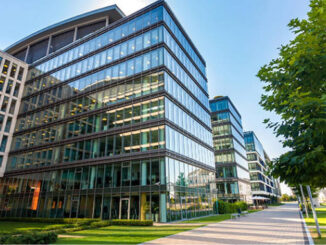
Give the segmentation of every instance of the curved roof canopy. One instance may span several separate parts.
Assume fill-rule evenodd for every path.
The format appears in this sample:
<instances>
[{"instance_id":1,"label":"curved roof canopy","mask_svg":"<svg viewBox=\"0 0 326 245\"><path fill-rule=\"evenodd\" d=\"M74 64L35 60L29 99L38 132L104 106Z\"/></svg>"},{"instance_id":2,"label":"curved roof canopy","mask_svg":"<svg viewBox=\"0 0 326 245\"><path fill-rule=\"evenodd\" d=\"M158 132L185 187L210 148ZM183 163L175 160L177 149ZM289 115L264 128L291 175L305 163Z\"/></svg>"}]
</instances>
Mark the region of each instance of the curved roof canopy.
<instances>
[{"instance_id":1,"label":"curved roof canopy","mask_svg":"<svg viewBox=\"0 0 326 245\"><path fill-rule=\"evenodd\" d=\"M102 17L109 16L110 24L126 16L125 15L116 4L109 6L84 13L68 19L59 22L42 29L16 42L5 49L6 52L12 54L22 49L28 45L35 42L35 41L39 41L48 36L52 34L57 33L61 30L66 30L71 27L92 21L93 20L99 19Z\"/></svg>"}]
</instances>

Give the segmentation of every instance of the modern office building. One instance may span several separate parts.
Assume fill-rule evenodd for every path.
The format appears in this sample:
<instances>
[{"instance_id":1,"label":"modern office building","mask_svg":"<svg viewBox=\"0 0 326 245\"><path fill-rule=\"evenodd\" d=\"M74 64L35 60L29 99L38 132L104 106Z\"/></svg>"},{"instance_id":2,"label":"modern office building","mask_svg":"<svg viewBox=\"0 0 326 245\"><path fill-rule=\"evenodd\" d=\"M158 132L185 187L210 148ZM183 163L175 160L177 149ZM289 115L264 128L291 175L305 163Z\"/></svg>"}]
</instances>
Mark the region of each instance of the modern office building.
<instances>
[{"instance_id":1,"label":"modern office building","mask_svg":"<svg viewBox=\"0 0 326 245\"><path fill-rule=\"evenodd\" d=\"M29 68L5 175L0 184L0 216L31 217L81 217L111 219L150 219L161 222L191 218L212 213L215 188L214 180L215 168L205 65L204 60L168 6L164 1L158 1L126 17L116 5L89 12L55 24L30 35L7 48L6 52L29 64Z\"/></svg>"},{"instance_id":2,"label":"modern office building","mask_svg":"<svg viewBox=\"0 0 326 245\"><path fill-rule=\"evenodd\" d=\"M2 177L5 171L7 161L11 143L19 108L22 95L23 91L24 82L26 78L28 66L26 63L4 52L0 51L0 177Z\"/></svg>"},{"instance_id":3,"label":"modern office building","mask_svg":"<svg viewBox=\"0 0 326 245\"><path fill-rule=\"evenodd\" d=\"M250 182L248 166L246 155L242 125L241 116L232 102L227 96L218 96L211 100L210 101L211 116L213 133L213 143L215 155L216 177L216 181L218 196L218 198L226 201L233 202L241 200L251 203L251 199Z\"/></svg>"},{"instance_id":4,"label":"modern office building","mask_svg":"<svg viewBox=\"0 0 326 245\"><path fill-rule=\"evenodd\" d=\"M268 168L268 162L270 162L270 159L263 147L262 143L259 140L253 131L244 132L244 136L248 162L249 166L251 186L252 193L254 202L256 200L274 201L281 196L279 179L275 179L271 176L267 174Z\"/></svg>"}]
</instances>

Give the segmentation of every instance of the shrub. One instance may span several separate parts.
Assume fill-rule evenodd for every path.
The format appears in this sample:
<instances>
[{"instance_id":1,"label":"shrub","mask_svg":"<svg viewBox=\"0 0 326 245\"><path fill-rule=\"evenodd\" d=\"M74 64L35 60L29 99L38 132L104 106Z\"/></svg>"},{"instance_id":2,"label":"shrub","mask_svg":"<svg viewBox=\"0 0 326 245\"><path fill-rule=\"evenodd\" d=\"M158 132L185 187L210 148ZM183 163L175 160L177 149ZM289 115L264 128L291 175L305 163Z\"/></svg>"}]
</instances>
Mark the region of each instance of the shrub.
<instances>
[{"instance_id":1,"label":"shrub","mask_svg":"<svg viewBox=\"0 0 326 245\"><path fill-rule=\"evenodd\" d=\"M305 212L305 206L300 203L299 205L300 209L304 214ZM308 204L308 213L311 212L312 212L311 204L309 202Z\"/></svg>"},{"instance_id":2,"label":"shrub","mask_svg":"<svg viewBox=\"0 0 326 245\"><path fill-rule=\"evenodd\" d=\"M11 236L13 235L2 236L0 239L0 243L3 244L48 244L53 243L57 241L57 234L53 232L35 232L33 233L29 233L18 235Z\"/></svg>"},{"instance_id":3,"label":"shrub","mask_svg":"<svg viewBox=\"0 0 326 245\"><path fill-rule=\"evenodd\" d=\"M146 221L138 220L112 220L111 223L111 225L118 225L135 226L151 226L153 225L153 221L151 220L144 220Z\"/></svg>"},{"instance_id":4,"label":"shrub","mask_svg":"<svg viewBox=\"0 0 326 245\"><path fill-rule=\"evenodd\" d=\"M248 209L248 206L246 202L242 201L239 201L234 203L237 207L238 209L239 207L241 211L244 211Z\"/></svg>"},{"instance_id":5,"label":"shrub","mask_svg":"<svg viewBox=\"0 0 326 245\"><path fill-rule=\"evenodd\" d=\"M10 217L6 217L4 218L0 218L0 221L8 221L27 222L47 223L54 224L89 224L95 221L99 221L99 219L79 218L22 218Z\"/></svg>"},{"instance_id":6,"label":"shrub","mask_svg":"<svg viewBox=\"0 0 326 245\"><path fill-rule=\"evenodd\" d=\"M90 227L93 228L97 228L101 227L110 226L111 224L111 222L109 221L99 221L91 223Z\"/></svg>"},{"instance_id":7,"label":"shrub","mask_svg":"<svg viewBox=\"0 0 326 245\"><path fill-rule=\"evenodd\" d=\"M248 204L242 201L237 202L233 203L223 202L225 201L219 200L218 203L218 213L221 214L233 213L238 212L238 208L239 209L242 211L247 210L248 208Z\"/></svg>"}]
</instances>

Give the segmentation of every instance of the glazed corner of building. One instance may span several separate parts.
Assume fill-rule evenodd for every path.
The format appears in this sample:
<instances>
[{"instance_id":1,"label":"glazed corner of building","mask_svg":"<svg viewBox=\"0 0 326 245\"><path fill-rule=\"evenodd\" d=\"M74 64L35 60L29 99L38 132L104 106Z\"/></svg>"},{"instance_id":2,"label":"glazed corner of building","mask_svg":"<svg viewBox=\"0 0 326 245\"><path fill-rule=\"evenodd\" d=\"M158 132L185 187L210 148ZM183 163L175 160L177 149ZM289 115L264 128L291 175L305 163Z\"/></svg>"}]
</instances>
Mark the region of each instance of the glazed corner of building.
<instances>
[{"instance_id":1,"label":"glazed corner of building","mask_svg":"<svg viewBox=\"0 0 326 245\"><path fill-rule=\"evenodd\" d=\"M60 22L57 24L50 26L23 39L8 48L7 47L7 52L12 54L18 58L25 61L33 67L32 69L37 66L46 62L52 58L61 55L67 51L71 51L74 47L84 43L102 34L122 25L131 20L135 19L141 15L146 14L151 10L158 7L164 6L164 8L168 10L170 15L174 16L164 1L158 1L134 13L129 16L125 16L122 12L117 10L117 7L113 5L113 9L110 9L110 6L99 10L92 11L88 13L71 18L65 21ZM174 17L173 21L177 24L181 32L190 44L193 53L197 55L204 65L205 67L205 64L197 50L175 17ZM196 171L194 172L194 176L206 175L208 174L213 176L213 167L209 166L209 170L202 168L204 166L196 166ZM204 210L205 206L201 205L195 210L199 215L203 215L203 213L207 213L212 211L212 207ZM208 182L208 178L202 177L200 184L196 182L192 188L198 188L199 184L202 185L206 184ZM9 178L13 176L29 174L31 173L31 169L26 168L26 173L20 173L14 172ZM69 42L65 43L55 42L64 37L68 37ZM164 196L158 204L164 206L168 201ZM153 184L143 184L146 185L153 185L154 187L151 192L155 191L158 185L155 185L160 182L150 182ZM143 199L144 195L140 196L138 201L139 203L146 202L146 197L144 201ZM62 206L59 205L60 200L56 200L58 201L58 208L55 204L53 209L62 209ZM61 189L66 190L70 190L67 186L65 181L64 187L60 186ZM112 12L108 16L104 14L105 9ZM205 95L205 108L208 101L207 94L203 94ZM112 19L113 13L117 13L117 19ZM175 84L184 84L176 78ZM179 156L173 156L172 154L168 156L164 155L165 158L172 157L176 158ZM185 158L182 160L184 162L182 166L190 160ZM73 206L69 207L69 213L71 210L71 217L73 212ZM140 217L142 217L144 209L140 208ZM162 211L162 216L166 215L166 209ZM96 14L99 14L96 20L97 22L93 21ZM66 170L62 169L62 173L68 171L72 172L67 168ZM207 109L207 119L209 122L209 113ZM51 192L54 190L49 190L48 192L45 188L44 193ZM138 176L139 180L145 176L146 178L146 173L144 176ZM34 189L40 188L39 184L36 185ZM19 190L18 193L24 193L25 191ZM212 204L212 199L206 199ZM201 88L206 92L208 88ZM72 199L71 200L76 204L76 200ZM179 162L173 163L179 166ZM196 191L198 198L200 193ZM190 94L193 92L189 90L188 93ZM113 45L121 44L117 42ZM23 115L21 116L23 117L27 115L27 113ZM74 172L76 168L72 166ZM78 190L82 189L79 185ZM30 84L30 81L27 81L27 84ZM84 167L90 167L90 164ZM165 184L162 181L163 188ZM93 187L89 187L88 189L93 189ZM39 200L35 197L36 202ZM179 44L180 48L183 44ZM142 73L135 75L143 75ZM192 78L196 83L196 79ZM196 86L200 87L200 83ZM91 176L95 178L95 174ZM26 194L27 198L28 198L29 194ZM98 208L92 206L93 209ZM178 215L182 215L181 211ZM180 219L177 215L176 219ZM191 59L190 54L188 59ZM62 174L59 172L55 174ZM32 212L36 211L34 208ZM85 213L86 209L82 211ZM198 121L201 122L199 117ZM40 179L45 181L45 176L44 179ZM80 57L75 59L81 59ZM212 152L212 149L208 150ZM203 160L202 163L206 163ZM212 166L214 165L212 160ZM104 169L104 165L106 164L102 164ZM90 174L88 171L86 174ZM103 178L103 171L102 173L101 173ZM164 180L166 177L164 174ZM160 191L164 192L164 189ZM26 89L28 85L24 88ZM172 168L173 172L175 170ZM142 180L147 180L145 178ZM199 199L203 202L201 198ZM88 201L90 203L94 203L89 201ZM35 207L33 203L33 208ZM165 220L160 220L163 222ZM187 70L187 67L184 68ZM153 158L153 155L150 157ZM86 73L82 75L86 75ZM96 171L98 170L94 168ZM102 184L102 188L104 188ZM179 208L183 206L177 207ZM196 115L192 116L195 117ZM210 148L212 147L205 147ZM111 164L112 162L108 163Z\"/></svg>"},{"instance_id":2,"label":"glazed corner of building","mask_svg":"<svg viewBox=\"0 0 326 245\"><path fill-rule=\"evenodd\" d=\"M103 28L111 26L119 25L130 17L134 17L159 6L164 6L175 21L189 42L203 64L206 68L206 62L189 37L176 17L171 10L165 0L159 0L127 16L123 12L116 4L105 7L84 13L49 26L44 28L25 37L6 48L4 51L29 64L37 63L45 58L51 57L51 55L62 48L69 48L70 45L74 45L79 42L101 31ZM70 35L70 41L58 46L59 47L54 47L53 42L56 39L65 38ZM38 50L43 49L42 54L38 54L40 57L35 58L30 55L33 49Z\"/></svg>"}]
</instances>

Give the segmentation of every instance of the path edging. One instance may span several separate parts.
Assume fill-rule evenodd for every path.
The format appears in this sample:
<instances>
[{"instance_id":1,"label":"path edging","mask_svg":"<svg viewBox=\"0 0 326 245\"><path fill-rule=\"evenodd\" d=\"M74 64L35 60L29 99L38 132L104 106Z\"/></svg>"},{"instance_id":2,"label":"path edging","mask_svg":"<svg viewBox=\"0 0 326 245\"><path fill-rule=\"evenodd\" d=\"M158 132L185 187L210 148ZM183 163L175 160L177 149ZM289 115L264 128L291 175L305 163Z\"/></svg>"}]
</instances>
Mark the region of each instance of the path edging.
<instances>
[{"instance_id":1,"label":"path edging","mask_svg":"<svg viewBox=\"0 0 326 245\"><path fill-rule=\"evenodd\" d=\"M301 210L299 210L300 216L302 220L303 225L308 239L309 245L314 245L314 242L311 236L311 234L307 226L303 215Z\"/></svg>"}]
</instances>

